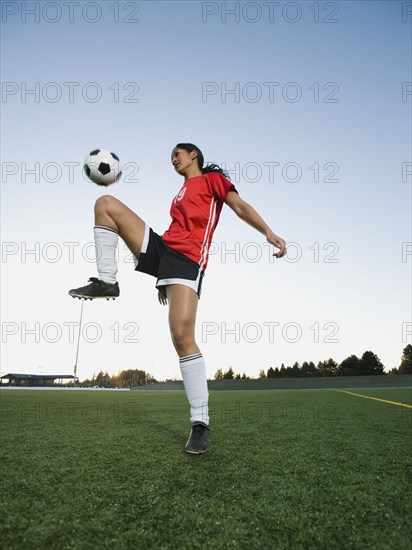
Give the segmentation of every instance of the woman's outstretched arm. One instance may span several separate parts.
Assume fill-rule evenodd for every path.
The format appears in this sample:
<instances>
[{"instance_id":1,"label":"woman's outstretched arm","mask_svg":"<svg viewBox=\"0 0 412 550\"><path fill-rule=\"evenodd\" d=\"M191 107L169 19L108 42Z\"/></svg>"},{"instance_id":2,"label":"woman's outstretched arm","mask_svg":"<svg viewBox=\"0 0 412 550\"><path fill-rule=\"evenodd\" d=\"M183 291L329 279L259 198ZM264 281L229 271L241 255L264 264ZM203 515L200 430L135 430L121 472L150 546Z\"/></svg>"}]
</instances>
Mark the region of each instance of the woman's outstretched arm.
<instances>
[{"instance_id":1,"label":"woman's outstretched arm","mask_svg":"<svg viewBox=\"0 0 412 550\"><path fill-rule=\"evenodd\" d=\"M235 191L230 191L227 196L226 203L238 216L241 219L250 225L266 237L267 241L274 246L279 249L279 252L273 254L278 258L283 257L286 253L286 244L284 240L273 232L270 228L253 207L246 203Z\"/></svg>"}]
</instances>

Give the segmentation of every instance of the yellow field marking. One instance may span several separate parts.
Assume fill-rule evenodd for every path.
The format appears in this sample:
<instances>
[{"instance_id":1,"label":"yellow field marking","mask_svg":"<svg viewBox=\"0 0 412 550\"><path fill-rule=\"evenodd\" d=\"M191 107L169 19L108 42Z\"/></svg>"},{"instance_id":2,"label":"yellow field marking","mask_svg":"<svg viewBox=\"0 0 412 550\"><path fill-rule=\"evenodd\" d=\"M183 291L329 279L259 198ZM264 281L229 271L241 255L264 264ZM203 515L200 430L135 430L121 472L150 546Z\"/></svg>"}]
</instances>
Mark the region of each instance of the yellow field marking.
<instances>
[{"instance_id":1,"label":"yellow field marking","mask_svg":"<svg viewBox=\"0 0 412 550\"><path fill-rule=\"evenodd\" d=\"M347 391L341 390L335 390L338 391L359 397L363 397L364 398L378 401L395 405L407 408L412 409L412 405L405 404L403 403L395 402L374 397L367 396Z\"/></svg>"}]
</instances>

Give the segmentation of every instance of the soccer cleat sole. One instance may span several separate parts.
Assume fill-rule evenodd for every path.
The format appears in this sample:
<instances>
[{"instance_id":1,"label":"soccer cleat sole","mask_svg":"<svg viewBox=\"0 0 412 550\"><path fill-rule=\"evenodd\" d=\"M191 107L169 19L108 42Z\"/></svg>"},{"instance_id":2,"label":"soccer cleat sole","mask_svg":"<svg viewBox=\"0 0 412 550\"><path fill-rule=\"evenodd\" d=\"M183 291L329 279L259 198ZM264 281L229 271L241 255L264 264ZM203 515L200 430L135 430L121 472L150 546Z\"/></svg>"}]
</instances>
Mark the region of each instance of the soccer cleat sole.
<instances>
[{"instance_id":1,"label":"soccer cleat sole","mask_svg":"<svg viewBox=\"0 0 412 550\"><path fill-rule=\"evenodd\" d=\"M205 453L207 449L202 450L198 451L189 450L185 449L185 452L189 454L196 455L204 454Z\"/></svg>"},{"instance_id":2,"label":"soccer cleat sole","mask_svg":"<svg viewBox=\"0 0 412 550\"><path fill-rule=\"evenodd\" d=\"M107 297L104 296L92 297L77 295L75 295L71 294L72 297L75 298L87 300L101 299L105 299L107 300L112 299L114 300L118 297L111 297L113 296Z\"/></svg>"}]
</instances>

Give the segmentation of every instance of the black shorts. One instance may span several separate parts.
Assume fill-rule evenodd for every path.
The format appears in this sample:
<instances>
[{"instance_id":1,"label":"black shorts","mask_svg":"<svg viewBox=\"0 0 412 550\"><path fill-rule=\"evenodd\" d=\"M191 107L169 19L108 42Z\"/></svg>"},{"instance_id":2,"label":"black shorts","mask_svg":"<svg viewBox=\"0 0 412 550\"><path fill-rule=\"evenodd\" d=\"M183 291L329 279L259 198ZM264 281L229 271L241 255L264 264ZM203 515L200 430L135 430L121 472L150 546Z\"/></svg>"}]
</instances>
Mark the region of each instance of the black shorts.
<instances>
[{"instance_id":1,"label":"black shorts","mask_svg":"<svg viewBox=\"0 0 412 550\"><path fill-rule=\"evenodd\" d=\"M166 286L174 284L179 284L187 286L193 289L200 297L202 281L204 272L198 264L184 255L172 249L164 243L159 235L146 225L144 237L140 256L139 260L135 259L135 270L141 272L157 277L156 286L166 297Z\"/></svg>"}]
</instances>

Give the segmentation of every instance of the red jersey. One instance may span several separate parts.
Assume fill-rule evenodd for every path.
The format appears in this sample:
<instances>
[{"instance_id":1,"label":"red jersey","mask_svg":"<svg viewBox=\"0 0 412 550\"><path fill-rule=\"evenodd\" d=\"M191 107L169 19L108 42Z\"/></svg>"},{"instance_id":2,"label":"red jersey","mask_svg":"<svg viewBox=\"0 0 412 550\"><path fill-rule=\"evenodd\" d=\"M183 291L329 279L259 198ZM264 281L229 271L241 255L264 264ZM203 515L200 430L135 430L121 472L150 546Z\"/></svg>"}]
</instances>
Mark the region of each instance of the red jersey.
<instances>
[{"instance_id":1,"label":"red jersey","mask_svg":"<svg viewBox=\"0 0 412 550\"><path fill-rule=\"evenodd\" d=\"M193 177L186 180L183 186L172 202L170 213L172 220L170 227L161 237L165 244L188 257L200 265L203 270L207 267L209 248L212 241L213 234L218 222L221 211L229 191L237 192L233 184L219 172L209 172L209 173Z\"/></svg>"}]
</instances>

